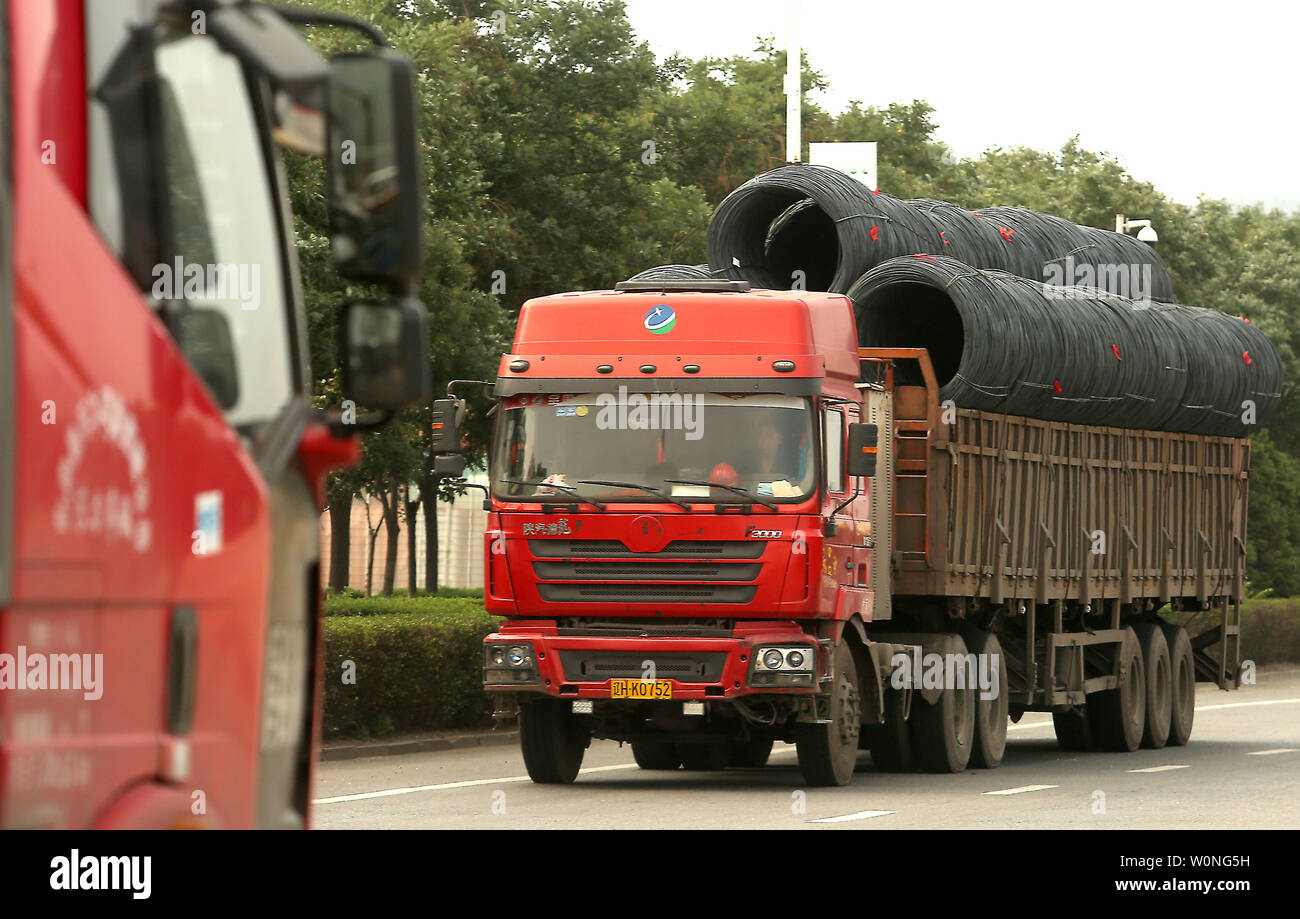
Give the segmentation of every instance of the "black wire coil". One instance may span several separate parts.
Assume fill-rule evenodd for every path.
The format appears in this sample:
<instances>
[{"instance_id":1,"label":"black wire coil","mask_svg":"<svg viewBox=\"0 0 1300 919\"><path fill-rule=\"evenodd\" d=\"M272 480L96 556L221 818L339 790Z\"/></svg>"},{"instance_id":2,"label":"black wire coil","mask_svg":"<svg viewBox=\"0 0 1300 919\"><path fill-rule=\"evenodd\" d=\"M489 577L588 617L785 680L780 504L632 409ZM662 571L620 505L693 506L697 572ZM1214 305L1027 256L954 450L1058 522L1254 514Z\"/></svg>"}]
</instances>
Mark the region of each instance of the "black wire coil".
<instances>
[{"instance_id":1,"label":"black wire coil","mask_svg":"<svg viewBox=\"0 0 1300 919\"><path fill-rule=\"evenodd\" d=\"M708 265L688 265L673 264L652 267L632 276L626 280L706 280L715 277L710 271Z\"/></svg>"},{"instance_id":2,"label":"black wire coil","mask_svg":"<svg viewBox=\"0 0 1300 919\"><path fill-rule=\"evenodd\" d=\"M1250 322L1212 310L1126 298L1096 288L1051 286L1001 271L980 270L949 257L909 256L891 259L866 273L846 292L854 302L860 344L864 347L924 347L929 351L941 389L941 400L952 400L957 406L1072 423L1232 436L1250 436L1264 422L1280 397L1283 379L1281 360L1268 338Z\"/></svg>"},{"instance_id":3,"label":"black wire coil","mask_svg":"<svg viewBox=\"0 0 1300 919\"><path fill-rule=\"evenodd\" d=\"M1081 282L1138 299L1173 300L1173 282L1155 250L1130 236L1074 224L1057 217L1013 207L992 207L972 212L946 202L927 199L906 200L872 192L856 180L830 167L794 163L757 176L734 190L716 209L707 232L707 254L714 276L747 280L757 287L779 289L797 288L845 293L858 277L877 265L900 256L918 254L953 257L975 267L1009 272L1029 279L1072 286Z\"/></svg>"}]
</instances>

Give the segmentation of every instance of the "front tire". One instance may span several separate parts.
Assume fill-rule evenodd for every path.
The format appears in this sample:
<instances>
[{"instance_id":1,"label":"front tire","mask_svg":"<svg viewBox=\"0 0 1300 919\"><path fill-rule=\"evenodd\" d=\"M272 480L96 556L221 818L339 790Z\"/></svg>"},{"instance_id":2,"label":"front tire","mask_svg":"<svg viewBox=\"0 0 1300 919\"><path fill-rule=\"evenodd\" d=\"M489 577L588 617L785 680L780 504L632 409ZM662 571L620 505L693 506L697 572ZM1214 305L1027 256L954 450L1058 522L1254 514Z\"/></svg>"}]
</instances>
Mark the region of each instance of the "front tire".
<instances>
[{"instance_id":1,"label":"front tire","mask_svg":"<svg viewBox=\"0 0 1300 919\"><path fill-rule=\"evenodd\" d=\"M861 723L861 699L857 672L852 652L847 642L841 641L832 654L832 685L828 717L829 724L796 724L796 743L799 766L807 783L814 786L841 786L849 784L855 767Z\"/></svg>"},{"instance_id":2,"label":"front tire","mask_svg":"<svg viewBox=\"0 0 1300 919\"><path fill-rule=\"evenodd\" d=\"M520 705L519 713L521 748L527 771L533 782L541 784L569 784L574 781L579 771L590 737L573 716L567 700L540 699Z\"/></svg>"}]
</instances>

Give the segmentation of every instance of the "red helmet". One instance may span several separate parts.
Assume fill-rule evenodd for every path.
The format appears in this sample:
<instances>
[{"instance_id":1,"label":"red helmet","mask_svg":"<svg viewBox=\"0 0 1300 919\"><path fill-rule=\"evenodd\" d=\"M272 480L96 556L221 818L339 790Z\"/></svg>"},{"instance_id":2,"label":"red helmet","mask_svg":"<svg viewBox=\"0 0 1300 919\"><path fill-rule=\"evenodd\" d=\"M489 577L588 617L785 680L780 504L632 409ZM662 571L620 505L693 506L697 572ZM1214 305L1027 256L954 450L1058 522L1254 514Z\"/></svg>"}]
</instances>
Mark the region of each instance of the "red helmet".
<instances>
[{"instance_id":1,"label":"red helmet","mask_svg":"<svg viewBox=\"0 0 1300 919\"><path fill-rule=\"evenodd\" d=\"M714 466L709 476L710 483L728 486L737 486L739 482L739 477L733 466L726 462L721 462Z\"/></svg>"}]
</instances>

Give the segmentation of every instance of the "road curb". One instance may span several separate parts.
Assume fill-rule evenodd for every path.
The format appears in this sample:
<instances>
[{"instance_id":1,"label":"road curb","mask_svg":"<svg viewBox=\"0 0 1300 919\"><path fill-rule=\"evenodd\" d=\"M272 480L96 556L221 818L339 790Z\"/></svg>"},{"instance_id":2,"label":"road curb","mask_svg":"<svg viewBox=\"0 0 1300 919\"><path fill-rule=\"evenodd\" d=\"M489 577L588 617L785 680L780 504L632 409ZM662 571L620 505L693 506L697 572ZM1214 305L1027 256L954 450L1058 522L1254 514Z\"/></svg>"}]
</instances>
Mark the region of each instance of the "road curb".
<instances>
[{"instance_id":1,"label":"road curb","mask_svg":"<svg viewBox=\"0 0 1300 919\"><path fill-rule=\"evenodd\" d=\"M356 743L327 746L322 748L320 760L325 762L349 760L363 758L429 752L437 752L460 749L509 745L518 743L519 733L515 731L486 732L446 737L414 739L387 743Z\"/></svg>"}]
</instances>

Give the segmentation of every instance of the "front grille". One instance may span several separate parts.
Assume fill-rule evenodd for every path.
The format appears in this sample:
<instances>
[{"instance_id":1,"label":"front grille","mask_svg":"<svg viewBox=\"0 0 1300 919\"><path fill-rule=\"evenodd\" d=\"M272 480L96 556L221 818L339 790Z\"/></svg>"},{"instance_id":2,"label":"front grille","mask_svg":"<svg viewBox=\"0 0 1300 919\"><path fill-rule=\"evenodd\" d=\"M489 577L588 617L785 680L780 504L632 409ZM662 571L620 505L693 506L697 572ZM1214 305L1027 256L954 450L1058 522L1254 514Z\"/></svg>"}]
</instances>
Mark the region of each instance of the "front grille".
<instances>
[{"instance_id":1,"label":"front grille","mask_svg":"<svg viewBox=\"0 0 1300 919\"><path fill-rule=\"evenodd\" d=\"M587 617L562 617L557 619L557 633L562 636L625 637L629 636L660 637L714 637L729 638L733 635L734 619L699 619L693 618L647 619L623 618L610 620Z\"/></svg>"},{"instance_id":2,"label":"front grille","mask_svg":"<svg viewBox=\"0 0 1300 919\"><path fill-rule=\"evenodd\" d=\"M661 551L640 553L631 551L619 540L587 540L529 539L529 547L535 558L646 558L669 559L758 559L763 553L768 541L761 539L729 540L672 540Z\"/></svg>"},{"instance_id":3,"label":"front grille","mask_svg":"<svg viewBox=\"0 0 1300 919\"><path fill-rule=\"evenodd\" d=\"M628 580L751 581L758 577L761 563L686 563L625 561L621 562L549 562L540 561L532 563L537 577L546 580Z\"/></svg>"},{"instance_id":4,"label":"front grille","mask_svg":"<svg viewBox=\"0 0 1300 919\"><path fill-rule=\"evenodd\" d=\"M569 583L560 584L543 583L538 585L538 592L545 602L563 602L686 603L721 603L738 604L751 602L756 592L756 586L730 585L638 584Z\"/></svg>"},{"instance_id":5,"label":"front grille","mask_svg":"<svg viewBox=\"0 0 1300 919\"><path fill-rule=\"evenodd\" d=\"M612 679L643 679L650 675L645 661L654 661L653 679L675 679L685 682L715 682L720 681L727 654L723 652L661 652L657 653L637 652L599 652L558 650L565 680L569 682L588 682Z\"/></svg>"}]
</instances>

